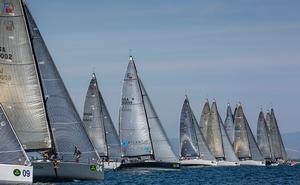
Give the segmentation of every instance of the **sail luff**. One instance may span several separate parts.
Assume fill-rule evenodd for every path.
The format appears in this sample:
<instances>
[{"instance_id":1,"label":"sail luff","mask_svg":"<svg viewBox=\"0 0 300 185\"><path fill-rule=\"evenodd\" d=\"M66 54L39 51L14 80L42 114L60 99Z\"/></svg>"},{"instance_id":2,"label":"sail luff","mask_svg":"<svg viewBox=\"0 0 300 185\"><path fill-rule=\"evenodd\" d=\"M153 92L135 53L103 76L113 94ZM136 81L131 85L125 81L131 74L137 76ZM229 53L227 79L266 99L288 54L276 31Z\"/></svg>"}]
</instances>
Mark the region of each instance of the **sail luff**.
<instances>
[{"instance_id":1,"label":"sail luff","mask_svg":"<svg viewBox=\"0 0 300 185\"><path fill-rule=\"evenodd\" d=\"M4 110L8 116L13 127L25 150L35 150L51 148L51 141L42 94L40 86L40 82L38 76L37 68L33 54L32 44L29 38L28 26L26 20L24 10L22 5L22 1L18 0L12 1L7 1L1 0L0 3L1 7L4 7L2 12L0 12L0 26L1 54L6 57L1 57L0 62L1 83L0 84L1 92L0 97Z\"/></svg>"},{"instance_id":2,"label":"sail luff","mask_svg":"<svg viewBox=\"0 0 300 185\"><path fill-rule=\"evenodd\" d=\"M233 116L231 108L229 104L228 104L227 108L227 112L224 124L225 128L226 131L229 137L229 139L232 145L233 145L234 141L234 129Z\"/></svg>"}]
</instances>

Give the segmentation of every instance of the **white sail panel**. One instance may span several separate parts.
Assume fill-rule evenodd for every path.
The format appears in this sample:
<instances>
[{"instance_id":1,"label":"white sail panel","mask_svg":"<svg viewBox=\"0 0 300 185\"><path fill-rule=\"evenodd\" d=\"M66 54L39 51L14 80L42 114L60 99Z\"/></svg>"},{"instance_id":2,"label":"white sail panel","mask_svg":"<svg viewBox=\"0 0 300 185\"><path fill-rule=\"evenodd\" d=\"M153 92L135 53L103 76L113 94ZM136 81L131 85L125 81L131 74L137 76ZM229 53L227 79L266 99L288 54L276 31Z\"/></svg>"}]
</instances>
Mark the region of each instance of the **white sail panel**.
<instances>
[{"instance_id":1,"label":"white sail panel","mask_svg":"<svg viewBox=\"0 0 300 185\"><path fill-rule=\"evenodd\" d=\"M4 142L0 142L0 164L19 164L23 165L27 162L29 161L29 160L16 135L7 117L1 104L0 105L0 135L1 141L6 141Z\"/></svg>"},{"instance_id":2,"label":"white sail panel","mask_svg":"<svg viewBox=\"0 0 300 185\"><path fill-rule=\"evenodd\" d=\"M108 151L105 134L105 130L103 121L102 108L100 104L99 98L99 94L95 75L93 74L86 96L85 100L84 109L83 120L84 126L90 138L94 145L96 150L98 153L100 157L108 157Z\"/></svg>"},{"instance_id":3,"label":"white sail panel","mask_svg":"<svg viewBox=\"0 0 300 185\"><path fill-rule=\"evenodd\" d=\"M222 137L223 145L225 160L227 161L234 162L238 162L239 160L234 151L233 145L230 142L229 136L228 136L227 132L226 132L221 118L218 112L219 122L220 128Z\"/></svg>"},{"instance_id":4,"label":"white sail panel","mask_svg":"<svg viewBox=\"0 0 300 185\"><path fill-rule=\"evenodd\" d=\"M218 114L217 106L215 100L212 104L210 111L210 115L208 120L207 131L207 138L206 140L210 150L216 158L223 158L225 157L224 152L222 138L220 127L219 119Z\"/></svg>"},{"instance_id":5,"label":"white sail panel","mask_svg":"<svg viewBox=\"0 0 300 185\"><path fill-rule=\"evenodd\" d=\"M138 77L140 84L145 107L150 130L150 133L153 145L155 160L167 162L174 162L179 161L174 153L174 152L168 139L164 129L156 112L146 91L141 80Z\"/></svg>"},{"instance_id":6,"label":"white sail panel","mask_svg":"<svg viewBox=\"0 0 300 185\"><path fill-rule=\"evenodd\" d=\"M207 99L204 105L203 110L202 110L200 119L199 124L201 131L205 139L207 140L207 132L208 122L210 114L210 108L208 100Z\"/></svg>"},{"instance_id":7,"label":"white sail panel","mask_svg":"<svg viewBox=\"0 0 300 185\"><path fill-rule=\"evenodd\" d=\"M39 72L41 77L43 90L46 101L46 108L53 135L55 146L55 150L58 155L58 157L64 161L74 161L74 151L75 145L80 150L82 154L79 162L89 162L98 160L99 158L83 126L83 124L66 88L55 65L37 26L27 6L25 4L26 17L28 22L34 52L38 65Z\"/></svg>"},{"instance_id":8,"label":"white sail panel","mask_svg":"<svg viewBox=\"0 0 300 185\"><path fill-rule=\"evenodd\" d=\"M44 105L43 98L40 86L35 60L34 60L28 33L21 1L19 0L0 0L0 83L0 87L1 91L0 96L0 101L3 105L5 111L9 118L11 123L15 129L17 135L25 149L30 150L46 148L51 148L51 140Z\"/></svg>"},{"instance_id":9,"label":"white sail panel","mask_svg":"<svg viewBox=\"0 0 300 185\"><path fill-rule=\"evenodd\" d=\"M264 116L264 113L261 111L259 114L257 125L257 142L258 146L261 151L264 158L267 159L272 159L272 156L270 144L269 133Z\"/></svg>"},{"instance_id":10,"label":"white sail panel","mask_svg":"<svg viewBox=\"0 0 300 185\"><path fill-rule=\"evenodd\" d=\"M228 135L230 141L233 146L234 140L234 134L235 130L234 123L233 119L234 119L230 105L228 104L227 108L227 112L224 124L225 129Z\"/></svg>"},{"instance_id":11,"label":"white sail panel","mask_svg":"<svg viewBox=\"0 0 300 185\"><path fill-rule=\"evenodd\" d=\"M146 113L143 102L143 98L141 92L140 85L138 79L136 68L132 56L130 59L126 72L124 79L122 91L122 97L120 111L119 120L119 124L121 145L122 155L128 157L132 157L144 155L153 155L153 150L148 125L148 121L146 117Z\"/></svg>"}]
</instances>

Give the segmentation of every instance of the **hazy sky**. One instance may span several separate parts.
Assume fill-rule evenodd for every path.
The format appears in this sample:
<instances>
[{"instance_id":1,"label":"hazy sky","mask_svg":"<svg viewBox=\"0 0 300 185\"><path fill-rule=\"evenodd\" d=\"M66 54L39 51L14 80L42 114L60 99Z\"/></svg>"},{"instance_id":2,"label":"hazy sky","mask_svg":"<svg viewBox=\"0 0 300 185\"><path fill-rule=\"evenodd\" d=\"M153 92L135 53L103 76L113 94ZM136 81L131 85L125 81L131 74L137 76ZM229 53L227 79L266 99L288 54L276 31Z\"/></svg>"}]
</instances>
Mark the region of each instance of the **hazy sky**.
<instances>
[{"instance_id":1,"label":"hazy sky","mask_svg":"<svg viewBox=\"0 0 300 185\"><path fill-rule=\"evenodd\" d=\"M101 90L114 122L117 125L120 102L122 82L128 61L129 49L131 49L140 75L166 131L171 138L179 137L179 117L185 93L187 93L195 114L198 119L206 98L217 100L219 111L224 120L227 101L234 107L237 102L241 101L248 120L255 135L258 115L261 105L266 111L272 104L275 109L279 126L283 133L296 131L300 131L299 110L300 100L300 0L244 0L220 1L208 0L204 1L160 0L143 1L139 0L100 1L96 0L28 0L28 4L67 87L81 116L83 109L84 100L92 71L96 73Z\"/></svg>"}]
</instances>

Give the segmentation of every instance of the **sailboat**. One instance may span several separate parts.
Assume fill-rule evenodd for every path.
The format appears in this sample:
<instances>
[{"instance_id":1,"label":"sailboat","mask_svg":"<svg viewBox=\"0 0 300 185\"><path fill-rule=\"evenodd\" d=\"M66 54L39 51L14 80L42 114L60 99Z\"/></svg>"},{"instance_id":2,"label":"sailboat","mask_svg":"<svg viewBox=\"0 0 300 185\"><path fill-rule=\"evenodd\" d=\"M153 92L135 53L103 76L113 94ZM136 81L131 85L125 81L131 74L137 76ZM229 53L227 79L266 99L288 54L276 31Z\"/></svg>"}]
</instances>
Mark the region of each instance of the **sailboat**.
<instances>
[{"instance_id":1,"label":"sailboat","mask_svg":"<svg viewBox=\"0 0 300 185\"><path fill-rule=\"evenodd\" d=\"M84 107L83 120L84 126L99 155L104 163L104 169L115 169L120 166L121 158L120 140L111 118L108 111L103 98L100 92L96 77L96 76L93 72L92 77L90 82L86 96Z\"/></svg>"},{"instance_id":2,"label":"sailboat","mask_svg":"<svg viewBox=\"0 0 300 185\"><path fill-rule=\"evenodd\" d=\"M180 149L181 153L180 158L180 162L181 166L215 166L217 165L215 157L211 153L201 132L198 124L190 105L187 95L182 106L180 121Z\"/></svg>"},{"instance_id":3,"label":"sailboat","mask_svg":"<svg viewBox=\"0 0 300 185\"><path fill-rule=\"evenodd\" d=\"M202 110L200 119L199 124L200 129L205 139L207 139L207 126L210 112L210 108L208 99L206 99L206 101L204 105Z\"/></svg>"},{"instance_id":4,"label":"sailboat","mask_svg":"<svg viewBox=\"0 0 300 185\"><path fill-rule=\"evenodd\" d=\"M287 155L281 136L280 131L278 127L277 121L275 115L273 107L270 114L269 111L266 115L266 121L270 135L270 139L271 151L274 162L275 161L280 164L288 162L287 161Z\"/></svg>"},{"instance_id":5,"label":"sailboat","mask_svg":"<svg viewBox=\"0 0 300 185\"><path fill-rule=\"evenodd\" d=\"M1 30L0 37L3 42L1 48L4 58L0 63L1 79L0 87L1 91L0 100L7 115L23 147L29 156L33 164L34 170L34 179L42 178L50 180L63 179L103 179L103 172L101 166L97 164L99 157L96 152L83 127L82 122L71 100L44 42L25 2L21 0L0 0L1 7L5 7L5 11L1 12ZM80 149L81 153L80 161L76 162L73 155L75 146ZM41 152L53 153L52 159L41 160Z\"/></svg>"},{"instance_id":6,"label":"sailboat","mask_svg":"<svg viewBox=\"0 0 300 185\"><path fill-rule=\"evenodd\" d=\"M240 161L240 165L245 165L264 166L266 165L260 149L259 149L254 137L247 120L244 114L241 104L238 104L234 120L235 130L234 148L237 155Z\"/></svg>"},{"instance_id":7,"label":"sailboat","mask_svg":"<svg viewBox=\"0 0 300 185\"><path fill-rule=\"evenodd\" d=\"M229 137L230 142L233 146L234 140L234 129L235 131L234 123L234 119L231 108L229 102L227 106L227 111L225 120L224 125L226 131Z\"/></svg>"},{"instance_id":8,"label":"sailboat","mask_svg":"<svg viewBox=\"0 0 300 185\"><path fill-rule=\"evenodd\" d=\"M217 105L215 100L213 100L210 111L207 128L207 137L206 141L210 149L210 150L215 157L217 161L217 165L220 166L239 166L239 162L237 157L234 152L233 148L231 144L228 136L226 132L217 108Z\"/></svg>"},{"instance_id":9,"label":"sailboat","mask_svg":"<svg viewBox=\"0 0 300 185\"><path fill-rule=\"evenodd\" d=\"M270 135L266 121L264 115L263 111L261 110L259 114L257 125L257 143L260 150L263 156L266 161L266 165L274 164L273 163L273 158L270 141Z\"/></svg>"},{"instance_id":10,"label":"sailboat","mask_svg":"<svg viewBox=\"0 0 300 185\"><path fill-rule=\"evenodd\" d=\"M1 104L0 105L0 138L2 142L0 144L0 184L31 184L33 180L33 169L25 152L20 142L5 113Z\"/></svg>"},{"instance_id":11,"label":"sailboat","mask_svg":"<svg viewBox=\"0 0 300 185\"><path fill-rule=\"evenodd\" d=\"M179 169L180 165L172 149L169 141L158 116L155 111L149 97L137 72L135 64L132 56L130 56L123 84L121 104L119 118L119 129L121 145L122 159L122 165L118 168L144 168L167 169Z\"/></svg>"}]
</instances>

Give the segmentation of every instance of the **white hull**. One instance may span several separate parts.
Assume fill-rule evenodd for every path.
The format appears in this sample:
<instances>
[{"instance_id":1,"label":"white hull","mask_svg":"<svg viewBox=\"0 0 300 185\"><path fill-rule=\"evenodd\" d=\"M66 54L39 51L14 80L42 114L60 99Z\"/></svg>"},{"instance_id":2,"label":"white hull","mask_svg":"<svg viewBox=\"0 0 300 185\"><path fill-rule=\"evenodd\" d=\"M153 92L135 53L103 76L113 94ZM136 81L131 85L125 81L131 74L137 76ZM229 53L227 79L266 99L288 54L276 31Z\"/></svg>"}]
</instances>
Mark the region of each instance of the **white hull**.
<instances>
[{"instance_id":1,"label":"white hull","mask_svg":"<svg viewBox=\"0 0 300 185\"><path fill-rule=\"evenodd\" d=\"M52 181L58 180L60 179L81 180L99 180L104 179L104 173L103 166L99 165L81 163L71 162L61 162L58 164L58 168L54 168L54 166L52 162L48 161L35 161L37 162L33 162L34 174L34 179L37 180L52 179Z\"/></svg>"},{"instance_id":2,"label":"white hull","mask_svg":"<svg viewBox=\"0 0 300 185\"><path fill-rule=\"evenodd\" d=\"M0 164L0 184L32 184L33 178L33 168L32 166L16 165L4 164Z\"/></svg>"},{"instance_id":3,"label":"white hull","mask_svg":"<svg viewBox=\"0 0 300 185\"><path fill-rule=\"evenodd\" d=\"M217 161L217 166L240 166L240 163L239 162L227 161Z\"/></svg>"},{"instance_id":4,"label":"white hull","mask_svg":"<svg viewBox=\"0 0 300 185\"><path fill-rule=\"evenodd\" d=\"M104 169L116 169L122 164L120 162L104 162Z\"/></svg>"},{"instance_id":5,"label":"white hull","mask_svg":"<svg viewBox=\"0 0 300 185\"><path fill-rule=\"evenodd\" d=\"M245 161L240 161L240 165L255 166L266 166L265 161L261 161L247 160L243 160Z\"/></svg>"},{"instance_id":6,"label":"white hull","mask_svg":"<svg viewBox=\"0 0 300 185\"><path fill-rule=\"evenodd\" d=\"M188 160L180 160L180 165L183 166L215 166L218 164L216 163L218 162L209 160L197 159L192 159Z\"/></svg>"}]
</instances>

